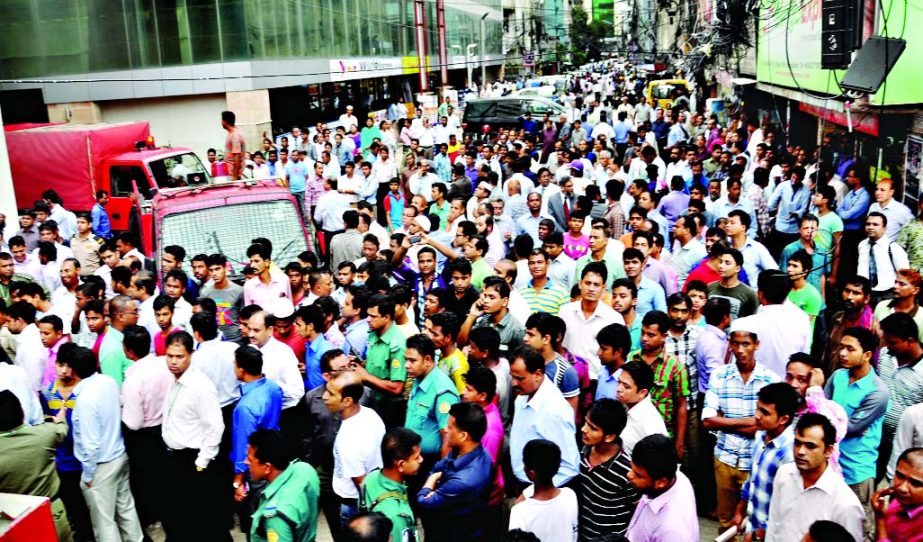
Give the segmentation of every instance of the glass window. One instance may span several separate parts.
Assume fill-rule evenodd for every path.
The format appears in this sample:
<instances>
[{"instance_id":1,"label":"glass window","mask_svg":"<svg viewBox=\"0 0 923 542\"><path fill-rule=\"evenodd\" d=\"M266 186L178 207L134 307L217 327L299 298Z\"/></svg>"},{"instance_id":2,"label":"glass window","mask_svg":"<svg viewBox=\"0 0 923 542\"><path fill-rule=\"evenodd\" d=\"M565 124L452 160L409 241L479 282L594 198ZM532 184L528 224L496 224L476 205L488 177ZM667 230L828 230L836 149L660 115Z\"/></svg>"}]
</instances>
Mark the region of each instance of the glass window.
<instances>
[{"instance_id":1,"label":"glass window","mask_svg":"<svg viewBox=\"0 0 923 542\"><path fill-rule=\"evenodd\" d=\"M138 184L138 189L145 200L151 198L151 191L149 186L147 176L141 167L137 166L112 166L110 169L111 196L116 197L128 197L134 192L133 181Z\"/></svg>"}]
</instances>

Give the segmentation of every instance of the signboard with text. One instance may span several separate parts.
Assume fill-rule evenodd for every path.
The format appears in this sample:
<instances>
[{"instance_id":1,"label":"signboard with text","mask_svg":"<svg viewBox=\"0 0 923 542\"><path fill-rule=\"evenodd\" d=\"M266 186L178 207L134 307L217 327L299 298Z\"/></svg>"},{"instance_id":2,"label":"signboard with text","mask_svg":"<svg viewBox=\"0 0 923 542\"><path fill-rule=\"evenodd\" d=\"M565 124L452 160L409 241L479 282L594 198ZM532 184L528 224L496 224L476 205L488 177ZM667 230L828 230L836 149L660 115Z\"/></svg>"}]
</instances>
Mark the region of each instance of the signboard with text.
<instances>
[{"instance_id":1,"label":"signboard with text","mask_svg":"<svg viewBox=\"0 0 923 542\"><path fill-rule=\"evenodd\" d=\"M840 95L837 80L842 81L845 70L826 70L822 68L823 39L834 34L824 34L824 8L831 0L764 0L760 8L757 55L757 79L761 82L816 93ZM889 75L886 83L878 93L870 97L870 104L881 105L882 95L887 100L886 105L912 104L923 103L923 73L918 67L918 59L923 57L923 40L908 39L907 48ZM881 0L881 10L877 9L877 2L865 2L864 21L876 19L875 34L897 38L904 27L910 35L917 21L923 24L923 10L903 10L903 3L897 0ZM888 16L887 29L879 14L882 9ZM866 25L863 41L872 33L870 25ZM906 12L906 25L903 19Z\"/></svg>"}]
</instances>

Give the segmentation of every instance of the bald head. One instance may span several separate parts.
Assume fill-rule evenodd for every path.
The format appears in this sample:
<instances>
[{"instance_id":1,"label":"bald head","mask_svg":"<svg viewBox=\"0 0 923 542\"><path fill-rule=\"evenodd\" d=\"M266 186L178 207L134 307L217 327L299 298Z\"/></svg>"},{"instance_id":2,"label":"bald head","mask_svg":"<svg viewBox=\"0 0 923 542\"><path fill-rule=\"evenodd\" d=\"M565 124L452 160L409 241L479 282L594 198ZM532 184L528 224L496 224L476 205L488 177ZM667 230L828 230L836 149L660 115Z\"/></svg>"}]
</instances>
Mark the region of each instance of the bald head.
<instances>
[{"instance_id":1,"label":"bald head","mask_svg":"<svg viewBox=\"0 0 923 542\"><path fill-rule=\"evenodd\" d=\"M252 314L247 321L247 334L250 344L260 348L264 346L272 337L274 319L270 313L264 310L260 310Z\"/></svg>"},{"instance_id":2,"label":"bald head","mask_svg":"<svg viewBox=\"0 0 923 542\"><path fill-rule=\"evenodd\" d=\"M915 447L913 448L909 448L902 452L898 459L898 463L904 462L923 473L923 448L919 447Z\"/></svg>"},{"instance_id":3,"label":"bald head","mask_svg":"<svg viewBox=\"0 0 923 542\"><path fill-rule=\"evenodd\" d=\"M346 527L346 538L351 541L360 542L388 542L393 524L390 519L378 512L366 512L353 517L348 523Z\"/></svg>"}]
</instances>

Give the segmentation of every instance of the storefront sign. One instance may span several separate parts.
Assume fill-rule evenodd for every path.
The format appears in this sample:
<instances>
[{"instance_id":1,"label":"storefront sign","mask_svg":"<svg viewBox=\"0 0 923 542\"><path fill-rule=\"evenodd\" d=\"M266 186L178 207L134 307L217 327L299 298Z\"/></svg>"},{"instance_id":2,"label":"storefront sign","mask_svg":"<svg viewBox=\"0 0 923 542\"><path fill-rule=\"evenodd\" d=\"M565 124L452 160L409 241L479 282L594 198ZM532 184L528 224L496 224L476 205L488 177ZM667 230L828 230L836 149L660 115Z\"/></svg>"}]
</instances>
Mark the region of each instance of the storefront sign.
<instances>
[{"instance_id":1,"label":"storefront sign","mask_svg":"<svg viewBox=\"0 0 923 542\"><path fill-rule=\"evenodd\" d=\"M822 70L822 30L823 26L822 7L825 0L765 0L760 6L757 57L757 78L760 82L815 93L824 93L835 96L841 94L837 81L843 81L844 70ZM923 71L919 70L918 58L923 57L923 40L908 39L907 48L887 78L885 84L877 94L870 96L870 105L881 105L884 99L886 105L913 104L923 103ZM881 0L881 9L876 9L878 2L856 3L865 6L864 20L866 21L863 40L873 33L898 38L904 27L907 31L905 38L923 21L923 10L905 10L899 0ZM883 10L887 17L887 31L880 14ZM902 21L906 13L907 21Z\"/></svg>"},{"instance_id":2,"label":"storefront sign","mask_svg":"<svg viewBox=\"0 0 923 542\"><path fill-rule=\"evenodd\" d=\"M331 81L343 81L356 79L377 78L401 75L403 71L402 58L358 58L356 59L333 59L329 61Z\"/></svg>"},{"instance_id":3,"label":"storefront sign","mask_svg":"<svg viewBox=\"0 0 923 542\"><path fill-rule=\"evenodd\" d=\"M820 107L803 103L799 103L799 109L802 111L817 117L844 127L849 127L849 122L846 113ZM852 126L853 130L874 136L878 136L879 132L879 122L878 115L870 113L859 114L854 112L852 115Z\"/></svg>"}]
</instances>

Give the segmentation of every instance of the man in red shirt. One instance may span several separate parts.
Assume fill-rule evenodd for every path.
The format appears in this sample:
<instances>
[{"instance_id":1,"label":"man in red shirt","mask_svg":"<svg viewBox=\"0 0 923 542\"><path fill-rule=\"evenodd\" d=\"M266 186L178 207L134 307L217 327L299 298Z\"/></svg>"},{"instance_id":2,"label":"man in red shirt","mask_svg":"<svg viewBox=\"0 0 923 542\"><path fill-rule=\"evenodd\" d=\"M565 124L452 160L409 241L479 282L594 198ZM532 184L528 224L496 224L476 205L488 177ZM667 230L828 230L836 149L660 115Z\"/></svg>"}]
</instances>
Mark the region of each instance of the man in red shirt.
<instances>
[{"instance_id":1,"label":"man in red shirt","mask_svg":"<svg viewBox=\"0 0 923 542\"><path fill-rule=\"evenodd\" d=\"M722 278L717 270L719 258L729 246L725 240L719 240L712 244L708 257L704 260L689 273L683 286L683 292L685 292L690 282L696 280L703 281L707 286L718 281Z\"/></svg>"},{"instance_id":2,"label":"man in red shirt","mask_svg":"<svg viewBox=\"0 0 923 542\"><path fill-rule=\"evenodd\" d=\"M282 304L272 311L276 319L273 332L273 337L289 346L293 351L298 360L304 360L306 351L306 339L297 333L293 324L295 319L294 310L289 304Z\"/></svg>"}]
</instances>

